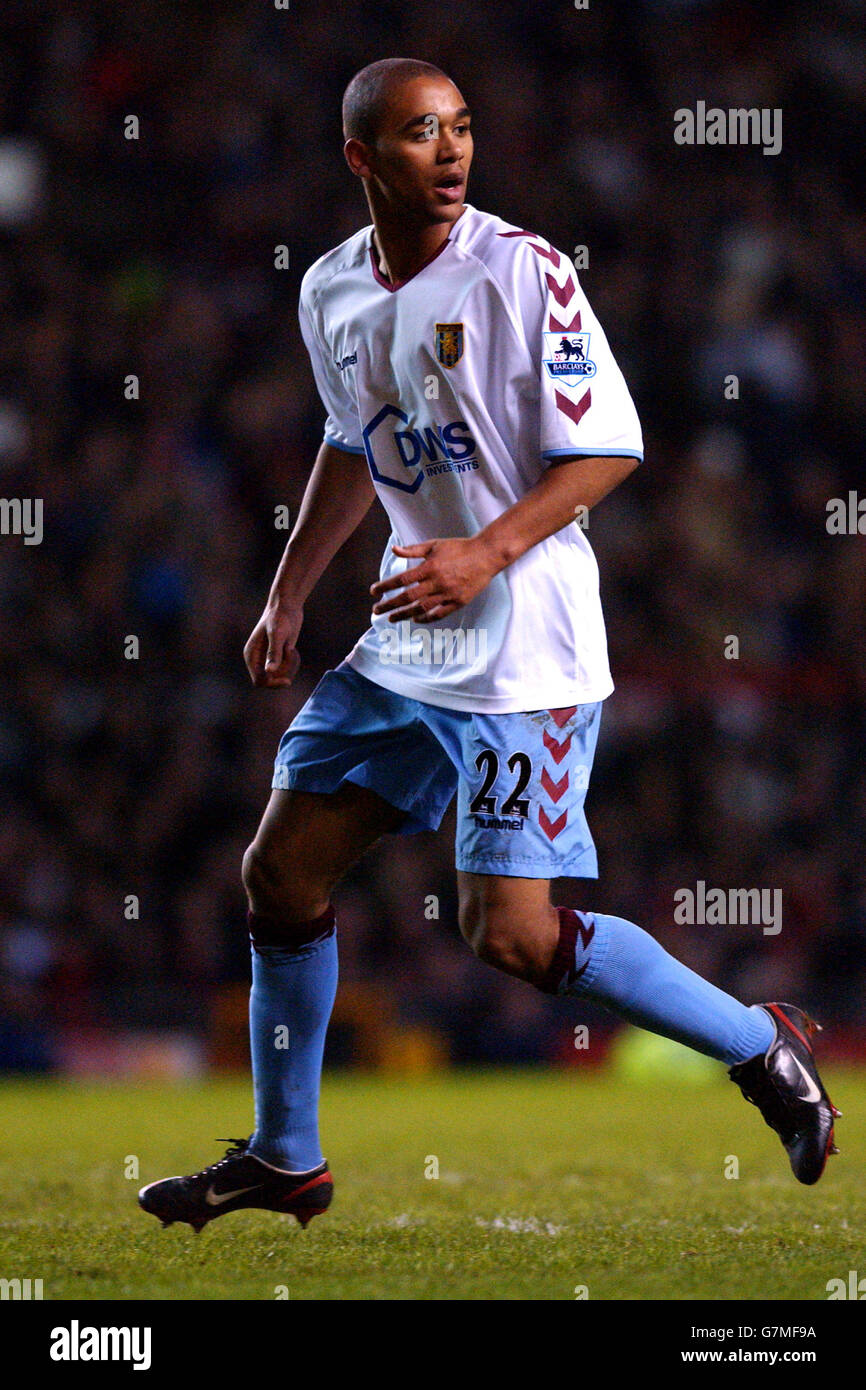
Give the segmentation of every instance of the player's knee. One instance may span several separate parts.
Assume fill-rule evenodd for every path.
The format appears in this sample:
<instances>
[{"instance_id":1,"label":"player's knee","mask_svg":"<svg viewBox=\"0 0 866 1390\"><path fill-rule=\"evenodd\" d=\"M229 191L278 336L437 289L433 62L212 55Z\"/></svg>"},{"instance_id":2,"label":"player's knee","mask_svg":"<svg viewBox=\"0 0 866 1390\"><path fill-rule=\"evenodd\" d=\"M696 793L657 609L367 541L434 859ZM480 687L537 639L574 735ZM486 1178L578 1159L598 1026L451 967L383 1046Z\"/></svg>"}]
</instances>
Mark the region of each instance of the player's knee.
<instances>
[{"instance_id":1,"label":"player's knee","mask_svg":"<svg viewBox=\"0 0 866 1390\"><path fill-rule=\"evenodd\" d=\"M508 909L487 904L475 897L470 897L461 903L459 911L459 923L462 934L478 958L495 967L506 969L513 963L517 944L519 927Z\"/></svg>"},{"instance_id":2,"label":"player's knee","mask_svg":"<svg viewBox=\"0 0 866 1390\"><path fill-rule=\"evenodd\" d=\"M292 856L286 855L278 859L255 841L247 849L243 857L242 878L251 912L261 917L298 922L308 921L318 917L328 904L331 886L311 872L311 866L296 862Z\"/></svg>"},{"instance_id":3,"label":"player's knee","mask_svg":"<svg viewBox=\"0 0 866 1390\"><path fill-rule=\"evenodd\" d=\"M274 867L268 863L268 858L254 841L245 851L242 864L242 880L251 912L264 914L271 908L278 893L278 882Z\"/></svg>"},{"instance_id":4,"label":"player's knee","mask_svg":"<svg viewBox=\"0 0 866 1390\"><path fill-rule=\"evenodd\" d=\"M488 930L475 938L473 949L478 959L498 969L510 971L514 963L515 953L515 942L506 935L497 935Z\"/></svg>"}]
</instances>

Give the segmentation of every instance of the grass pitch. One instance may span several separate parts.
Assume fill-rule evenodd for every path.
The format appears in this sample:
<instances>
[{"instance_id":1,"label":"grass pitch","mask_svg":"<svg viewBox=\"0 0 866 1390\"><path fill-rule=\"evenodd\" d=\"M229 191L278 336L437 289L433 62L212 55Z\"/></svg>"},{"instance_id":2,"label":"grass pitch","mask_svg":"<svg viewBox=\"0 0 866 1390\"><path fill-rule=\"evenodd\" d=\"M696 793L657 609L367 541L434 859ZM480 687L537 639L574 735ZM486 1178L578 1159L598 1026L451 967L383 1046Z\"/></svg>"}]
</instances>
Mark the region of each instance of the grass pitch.
<instances>
[{"instance_id":1,"label":"grass pitch","mask_svg":"<svg viewBox=\"0 0 866 1390\"><path fill-rule=\"evenodd\" d=\"M251 1089L243 1078L179 1087L6 1082L0 1088L4 1214L0 1245L0 1276L43 1279L45 1299L380 1299L573 1300L584 1285L590 1299L827 1299L826 1282L863 1265L866 1074L830 1070L827 1085L845 1116L836 1129L842 1151L815 1189L795 1183L780 1143L719 1069L721 1079L702 1086L623 1081L608 1074L542 1070L404 1077L329 1075L324 1088L321 1123L337 1188L333 1207L303 1232L294 1220L264 1213L236 1213L212 1222L198 1238L184 1225L164 1230L135 1203L139 1184L197 1168L222 1156L213 1136L246 1134L251 1128Z\"/></svg>"}]
</instances>

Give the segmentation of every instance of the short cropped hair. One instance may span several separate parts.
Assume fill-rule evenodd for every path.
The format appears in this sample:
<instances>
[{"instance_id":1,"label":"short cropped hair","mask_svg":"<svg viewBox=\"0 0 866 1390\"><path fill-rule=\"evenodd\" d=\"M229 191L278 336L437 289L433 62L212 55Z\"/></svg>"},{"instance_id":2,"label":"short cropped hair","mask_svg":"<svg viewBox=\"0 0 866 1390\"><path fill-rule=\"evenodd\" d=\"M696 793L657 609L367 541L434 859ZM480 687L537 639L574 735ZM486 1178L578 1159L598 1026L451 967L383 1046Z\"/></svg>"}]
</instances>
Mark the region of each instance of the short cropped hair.
<instances>
[{"instance_id":1,"label":"short cropped hair","mask_svg":"<svg viewBox=\"0 0 866 1390\"><path fill-rule=\"evenodd\" d=\"M361 69L352 79L345 90L342 105L344 139L356 139L368 145L374 145L379 127L392 92L405 82L421 76L451 79L440 69L427 61L405 58L390 58L374 62Z\"/></svg>"}]
</instances>

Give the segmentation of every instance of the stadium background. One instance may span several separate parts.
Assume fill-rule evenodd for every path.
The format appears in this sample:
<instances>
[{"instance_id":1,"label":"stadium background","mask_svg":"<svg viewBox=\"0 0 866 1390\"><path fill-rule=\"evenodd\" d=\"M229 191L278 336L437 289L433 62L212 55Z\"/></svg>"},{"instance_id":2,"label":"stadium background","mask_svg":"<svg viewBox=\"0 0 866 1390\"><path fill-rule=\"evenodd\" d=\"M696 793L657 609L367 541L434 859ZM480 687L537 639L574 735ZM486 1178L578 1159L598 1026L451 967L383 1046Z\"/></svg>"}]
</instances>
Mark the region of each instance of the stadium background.
<instances>
[{"instance_id":1,"label":"stadium background","mask_svg":"<svg viewBox=\"0 0 866 1390\"><path fill-rule=\"evenodd\" d=\"M590 259L581 277L629 381L645 428L647 462L589 521L601 568L614 679L588 805L603 877L560 889L557 898L634 918L689 964L747 1000L794 997L827 1021L836 1051L860 1050L866 977L864 537L827 534L826 503L860 484L866 386L866 230L856 200L866 101L861 4L758 6L683 3L498 4L362 3L345 6L192 3L38 4L5 0L0 26L0 494L45 499L44 543L0 538L0 954L0 1068L191 1075L210 1063L243 1064L247 953L239 862L265 804L278 737L321 673L343 656L362 629L387 527L377 511L336 560L306 608L301 675L290 693L253 692L241 658L285 540L273 517L282 504L295 516L323 423L295 312L300 276L313 259L368 220L361 192L342 162L338 104L345 82L363 63L392 54L427 57L455 77L475 113L476 155L469 200ZM574 1050L573 1023L593 1019L599 1041L613 1020L549 1001L476 962L456 932L452 813L438 836L383 840L339 891L342 990L328 1057L406 1067L452 1060L596 1062L604 1049ZM783 153L675 145L672 112L696 103L783 108ZM784 928L675 926L673 893L702 879L710 886L782 889ZM275 245L290 247L290 270L274 269ZM140 376L140 400L123 398L128 373ZM740 400L724 399L724 377L739 376ZM724 660L725 636L739 637L740 659ZM137 142L122 134L128 113L141 120ZM139 636L139 660L124 659L126 635ZM128 894L139 898L139 920L123 915Z\"/></svg>"}]
</instances>

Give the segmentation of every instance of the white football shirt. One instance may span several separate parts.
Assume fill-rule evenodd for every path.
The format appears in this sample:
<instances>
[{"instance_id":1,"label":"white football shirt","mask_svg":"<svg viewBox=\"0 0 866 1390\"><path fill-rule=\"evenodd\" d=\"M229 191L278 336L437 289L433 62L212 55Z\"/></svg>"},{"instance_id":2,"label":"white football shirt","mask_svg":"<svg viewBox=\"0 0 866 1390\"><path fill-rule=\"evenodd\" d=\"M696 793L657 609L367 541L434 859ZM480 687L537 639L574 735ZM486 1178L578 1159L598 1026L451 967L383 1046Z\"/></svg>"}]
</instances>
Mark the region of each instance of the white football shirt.
<instances>
[{"instance_id":1,"label":"white football shirt","mask_svg":"<svg viewBox=\"0 0 866 1390\"><path fill-rule=\"evenodd\" d=\"M369 225L312 264L302 279L300 324L326 414L325 441L358 456L358 467L368 467L393 529L379 572L386 579L419 562L391 554L390 546L447 537L471 537L522 497L558 459L569 455L642 457L641 430L634 406L600 325L581 290L572 261L541 238L467 205L444 244L414 276L393 286L380 275ZM612 692L596 560L579 518L507 566L464 608L430 625L376 616L347 659L358 672L391 690L437 706L492 714L561 707L603 699Z\"/></svg>"}]
</instances>

